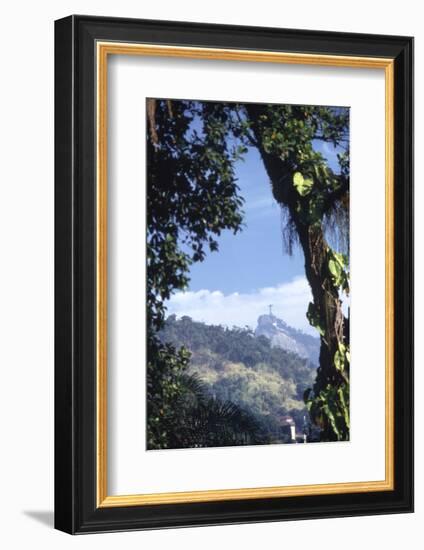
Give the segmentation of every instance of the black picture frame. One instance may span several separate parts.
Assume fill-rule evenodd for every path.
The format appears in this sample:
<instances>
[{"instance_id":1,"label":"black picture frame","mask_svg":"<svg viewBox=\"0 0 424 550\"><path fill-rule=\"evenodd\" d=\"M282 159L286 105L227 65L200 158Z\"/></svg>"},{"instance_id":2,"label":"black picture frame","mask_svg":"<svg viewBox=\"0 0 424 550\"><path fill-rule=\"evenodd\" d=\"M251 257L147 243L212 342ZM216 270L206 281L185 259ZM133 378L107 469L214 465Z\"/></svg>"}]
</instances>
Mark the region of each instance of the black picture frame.
<instances>
[{"instance_id":1,"label":"black picture frame","mask_svg":"<svg viewBox=\"0 0 424 550\"><path fill-rule=\"evenodd\" d=\"M72 534L173 527L240 523L413 512L413 39L409 37L372 35L285 29L234 26L82 16L73 15L55 22L55 528ZM394 60L394 306L394 490L385 491L154 505L105 507L97 507L96 452L96 147L95 141L96 123L96 44L99 40L262 51L387 58Z\"/></svg>"}]
</instances>

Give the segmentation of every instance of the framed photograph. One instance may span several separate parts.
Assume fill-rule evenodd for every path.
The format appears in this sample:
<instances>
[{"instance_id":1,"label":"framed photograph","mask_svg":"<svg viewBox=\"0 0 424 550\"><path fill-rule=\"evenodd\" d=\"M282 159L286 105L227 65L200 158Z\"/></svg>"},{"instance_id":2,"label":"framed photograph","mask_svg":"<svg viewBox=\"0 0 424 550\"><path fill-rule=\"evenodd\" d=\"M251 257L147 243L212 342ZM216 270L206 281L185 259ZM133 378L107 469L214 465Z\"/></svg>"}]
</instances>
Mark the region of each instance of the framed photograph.
<instances>
[{"instance_id":1,"label":"framed photograph","mask_svg":"<svg viewBox=\"0 0 424 550\"><path fill-rule=\"evenodd\" d=\"M413 511L413 157L413 38L404 37L77 16L70 16L55 23L55 528L74 534L126 530L406 512Z\"/></svg>"}]
</instances>

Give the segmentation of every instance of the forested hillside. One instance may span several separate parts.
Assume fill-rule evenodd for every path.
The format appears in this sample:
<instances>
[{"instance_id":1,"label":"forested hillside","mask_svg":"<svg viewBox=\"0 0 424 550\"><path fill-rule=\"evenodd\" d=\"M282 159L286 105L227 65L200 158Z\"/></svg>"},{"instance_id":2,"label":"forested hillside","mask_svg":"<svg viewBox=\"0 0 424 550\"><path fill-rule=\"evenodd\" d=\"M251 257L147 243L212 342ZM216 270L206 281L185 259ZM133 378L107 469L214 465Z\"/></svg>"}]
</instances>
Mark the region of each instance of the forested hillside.
<instances>
[{"instance_id":1,"label":"forested hillside","mask_svg":"<svg viewBox=\"0 0 424 550\"><path fill-rule=\"evenodd\" d=\"M301 433L308 415L303 400L303 393L305 389L312 386L316 375L316 368L311 362L295 354L271 345L270 340L264 336L257 336L249 329L235 327L231 329L220 326L213 326L193 321L189 316L178 319L174 316L169 316L160 334L162 342L172 344L177 349L184 347L192 353L189 362L188 373L196 376L206 389L210 397L221 402L232 403L255 418L265 439L270 442L279 442L281 427L281 419L289 414L295 422L297 432Z\"/></svg>"}]
</instances>

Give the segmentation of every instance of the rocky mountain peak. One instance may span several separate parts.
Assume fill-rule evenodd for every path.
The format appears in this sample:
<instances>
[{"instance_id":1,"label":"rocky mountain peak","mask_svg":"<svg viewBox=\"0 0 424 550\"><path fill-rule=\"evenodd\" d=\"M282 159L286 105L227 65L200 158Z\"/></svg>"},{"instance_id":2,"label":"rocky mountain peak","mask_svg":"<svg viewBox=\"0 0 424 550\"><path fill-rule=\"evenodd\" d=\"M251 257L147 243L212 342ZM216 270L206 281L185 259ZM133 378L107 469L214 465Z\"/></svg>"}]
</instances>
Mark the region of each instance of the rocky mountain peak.
<instances>
[{"instance_id":1,"label":"rocky mountain peak","mask_svg":"<svg viewBox=\"0 0 424 550\"><path fill-rule=\"evenodd\" d=\"M290 326L283 320L270 313L259 316L257 326L255 332L255 336L265 336L271 341L271 345L281 348L298 355L303 358L309 359L313 363L317 365L318 363L320 343L319 339L304 333Z\"/></svg>"}]
</instances>

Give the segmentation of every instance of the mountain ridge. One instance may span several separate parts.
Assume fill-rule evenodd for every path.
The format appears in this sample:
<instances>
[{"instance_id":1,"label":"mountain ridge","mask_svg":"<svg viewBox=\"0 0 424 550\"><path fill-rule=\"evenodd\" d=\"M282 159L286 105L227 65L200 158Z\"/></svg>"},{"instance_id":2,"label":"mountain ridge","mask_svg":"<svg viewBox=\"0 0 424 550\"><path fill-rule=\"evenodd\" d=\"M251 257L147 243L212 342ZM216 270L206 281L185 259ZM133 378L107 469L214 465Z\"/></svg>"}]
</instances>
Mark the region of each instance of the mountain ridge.
<instances>
[{"instance_id":1,"label":"mountain ridge","mask_svg":"<svg viewBox=\"0 0 424 550\"><path fill-rule=\"evenodd\" d=\"M290 352L295 353L300 357L305 359L309 359L314 365L318 365L319 361L320 340L288 325L285 321L272 314L264 314L259 316L257 326L254 332L255 336L264 336L269 339L273 347L278 347Z\"/></svg>"},{"instance_id":2,"label":"mountain ridge","mask_svg":"<svg viewBox=\"0 0 424 550\"><path fill-rule=\"evenodd\" d=\"M303 399L304 391L313 385L316 374L316 366L309 359L300 357L297 353L272 345L270 339L263 335L257 335L248 328L234 327L230 329L221 325L207 325L183 315L179 320L175 315L169 315L159 336L162 341L178 348L184 346L190 353L188 373L197 376L205 386L210 396L224 402L231 402L253 415L261 425L264 431L274 438L285 415L289 415L296 425L297 433L301 433L308 414ZM300 336L294 328L291 336ZM284 330L289 331L288 324Z\"/></svg>"}]
</instances>

